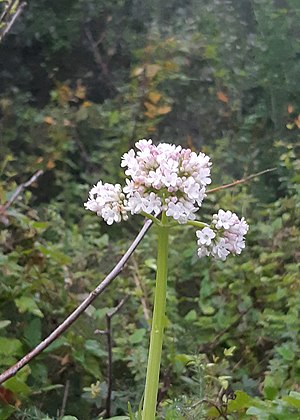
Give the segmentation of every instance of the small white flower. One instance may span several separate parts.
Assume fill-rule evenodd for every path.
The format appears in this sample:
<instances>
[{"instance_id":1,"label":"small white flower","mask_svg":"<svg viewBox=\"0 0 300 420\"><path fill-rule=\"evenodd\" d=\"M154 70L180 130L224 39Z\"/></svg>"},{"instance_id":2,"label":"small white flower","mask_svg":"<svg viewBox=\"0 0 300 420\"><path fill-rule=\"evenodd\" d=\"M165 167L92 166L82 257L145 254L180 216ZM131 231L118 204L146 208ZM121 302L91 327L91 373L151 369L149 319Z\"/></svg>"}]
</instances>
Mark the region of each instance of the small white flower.
<instances>
[{"instance_id":1,"label":"small white flower","mask_svg":"<svg viewBox=\"0 0 300 420\"><path fill-rule=\"evenodd\" d=\"M235 217L236 215L230 211L225 211L221 209L218 212L218 214L214 214L212 223L216 225L214 226L218 229L221 229L222 227L225 229L227 229L235 223Z\"/></svg>"},{"instance_id":2,"label":"small white flower","mask_svg":"<svg viewBox=\"0 0 300 420\"><path fill-rule=\"evenodd\" d=\"M196 233L197 238L198 236L198 244L201 245L207 245L207 246L211 245L212 241L216 236L215 232L210 228L209 227L205 227L201 230L197 230Z\"/></svg>"},{"instance_id":3,"label":"small white flower","mask_svg":"<svg viewBox=\"0 0 300 420\"><path fill-rule=\"evenodd\" d=\"M226 242L224 238L222 238L212 247L211 251L211 255L216 259L220 259L219 260L225 261L226 257L230 254L229 250L226 247Z\"/></svg>"}]
</instances>

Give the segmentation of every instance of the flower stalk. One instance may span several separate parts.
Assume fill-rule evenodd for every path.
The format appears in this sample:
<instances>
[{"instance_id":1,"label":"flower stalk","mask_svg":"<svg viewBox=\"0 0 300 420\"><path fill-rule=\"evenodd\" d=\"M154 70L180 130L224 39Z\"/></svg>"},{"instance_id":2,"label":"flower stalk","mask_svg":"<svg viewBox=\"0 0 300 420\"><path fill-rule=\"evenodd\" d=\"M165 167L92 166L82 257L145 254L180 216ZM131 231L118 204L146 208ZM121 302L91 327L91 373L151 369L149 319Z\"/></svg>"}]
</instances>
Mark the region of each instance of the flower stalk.
<instances>
[{"instance_id":1,"label":"flower stalk","mask_svg":"<svg viewBox=\"0 0 300 420\"><path fill-rule=\"evenodd\" d=\"M147 369L142 420L154 420L156 411L158 389L160 368L162 348L164 330L166 318L166 301L167 279L168 254L169 234L169 227L167 224L167 218L164 212L162 214L162 226L158 226L158 243L157 264L156 283L152 324L150 339L150 344Z\"/></svg>"}]
</instances>

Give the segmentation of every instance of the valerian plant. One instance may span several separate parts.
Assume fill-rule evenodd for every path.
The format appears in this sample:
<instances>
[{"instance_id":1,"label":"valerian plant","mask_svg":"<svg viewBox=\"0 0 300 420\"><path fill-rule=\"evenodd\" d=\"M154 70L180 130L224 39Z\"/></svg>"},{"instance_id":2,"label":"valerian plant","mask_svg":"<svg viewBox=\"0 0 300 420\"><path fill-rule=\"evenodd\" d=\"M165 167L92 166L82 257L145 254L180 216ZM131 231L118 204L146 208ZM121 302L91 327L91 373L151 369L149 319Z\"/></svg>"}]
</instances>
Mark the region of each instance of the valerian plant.
<instances>
[{"instance_id":1,"label":"valerian plant","mask_svg":"<svg viewBox=\"0 0 300 420\"><path fill-rule=\"evenodd\" d=\"M240 254L245 246L244 236L248 230L248 225L244 218L239 219L235 213L221 209L213 215L210 225L196 219L196 213L200 208L205 197L206 186L211 183L210 172L211 165L210 158L203 153L197 153L172 144L162 143L154 145L151 140L142 139L135 144L137 152L132 149L122 157L121 166L125 168L126 184L122 189L120 184L114 185L100 181L90 191L85 207L104 219L108 225L128 219L128 214L140 214L152 220L158 226L158 245L156 283L153 314L143 407L142 420L151 420L155 418L163 337L165 323L169 235L170 229L179 225L193 225L197 230L198 257L211 256L216 259L224 261L229 254Z\"/></svg>"}]
</instances>

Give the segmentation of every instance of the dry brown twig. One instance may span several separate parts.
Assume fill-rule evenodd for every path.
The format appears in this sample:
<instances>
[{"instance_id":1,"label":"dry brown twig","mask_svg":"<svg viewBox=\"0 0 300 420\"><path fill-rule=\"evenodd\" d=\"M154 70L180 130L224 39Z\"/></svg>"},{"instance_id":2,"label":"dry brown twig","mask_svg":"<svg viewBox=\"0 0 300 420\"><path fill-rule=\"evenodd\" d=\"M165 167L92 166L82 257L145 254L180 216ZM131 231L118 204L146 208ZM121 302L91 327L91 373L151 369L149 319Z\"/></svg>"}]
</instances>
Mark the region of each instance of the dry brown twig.
<instances>
[{"instance_id":1,"label":"dry brown twig","mask_svg":"<svg viewBox=\"0 0 300 420\"><path fill-rule=\"evenodd\" d=\"M120 273L123 269L128 260L139 244L152 224L152 220L147 220L142 228L126 252L117 264L101 283L89 295L52 333L15 364L9 368L0 375L0 384L13 376L46 348L62 334L67 329L73 324L76 320L87 308L112 282ZM247 182L252 179L263 174L273 171L276 168L272 168L249 176L240 180L210 190L206 193L211 193ZM26 186L33 177L24 184L24 189Z\"/></svg>"},{"instance_id":2,"label":"dry brown twig","mask_svg":"<svg viewBox=\"0 0 300 420\"><path fill-rule=\"evenodd\" d=\"M265 170L248 176L248 177L237 180L231 183L220 186L206 191L206 193L212 193L225 189L236 186L240 184L245 183L249 181L254 178L258 177L262 175L276 170L278 168L270 168Z\"/></svg>"}]
</instances>

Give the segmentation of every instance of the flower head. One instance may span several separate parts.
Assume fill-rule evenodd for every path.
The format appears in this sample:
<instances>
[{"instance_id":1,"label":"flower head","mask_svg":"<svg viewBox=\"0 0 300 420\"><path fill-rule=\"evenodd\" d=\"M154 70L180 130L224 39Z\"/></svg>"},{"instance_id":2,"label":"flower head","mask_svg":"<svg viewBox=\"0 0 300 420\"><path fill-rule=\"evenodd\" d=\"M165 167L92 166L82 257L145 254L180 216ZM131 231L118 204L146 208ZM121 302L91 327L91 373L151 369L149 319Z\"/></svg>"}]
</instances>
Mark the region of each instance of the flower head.
<instances>
[{"instance_id":1,"label":"flower head","mask_svg":"<svg viewBox=\"0 0 300 420\"><path fill-rule=\"evenodd\" d=\"M101 217L110 225L115 222L128 219L128 213L135 214L142 213L149 216L152 214L156 215L162 212L167 216L182 224L195 220L195 214L200 208L205 197L206 186L211 183L210 172L211 163L209 157L203 153L197 153L173 144L163 143L154 146L151 140L141 139L135 145L135 149L130 150L122 156L121 165L124 169L126 177L125 181L126 185L122 188L119 184L113 185L99 181L90 191L88 201L84 204L85 208L97 213ZM212 255L215 259L224 260L230 254L240 254L245 246L244 236L248 230L248 225L243 217L241 221L236 214L231 212L220 209L217 214L213 215L211 225L196 231L199 258Z\"/></svg>"},{"instance_id":2,"label":"flower head","mask_svg":"<svg viewBox=\"0 0 300 420\"><path fill-rule=\"evenodd\" d=\"M212 255L215 259L224 260L230 253L235 254L240 254L245 245L244 235L248 232L249 227L244 218L239 220L236 214L229 211L225 211L221 209L218 213L213 215L211 227L205 227L202 229L195 232L198 239L197 243L199 244L198 255L200 257Z\"/></svg>"},{"instance_id":3,"label":"flower head","mask_svg":"<svg viewBox=\"0 0 300 420\"><path fill-rule=\"evenodd\" d=\"M152 144L152 140L142 139L135 144L137 151L131 149L122 156L121 167L125 167L126 185L123 189L118 185L114 187L109 184L102 184L101 180L91 191L89 201L84 205L87 209L94 211L108 223L118 222L127 217L126 212L133 214L140 213L156 214L166 210L167 216L172 217L180 223L185 223L189 220L195 220L195 213L199 208L205 195L205 187L211 182L210 175L210 158L203 153L196 154L189 149L184 149L180 146L166 143L161 143L156 146Z\"/></svg>"}]
</instances>

